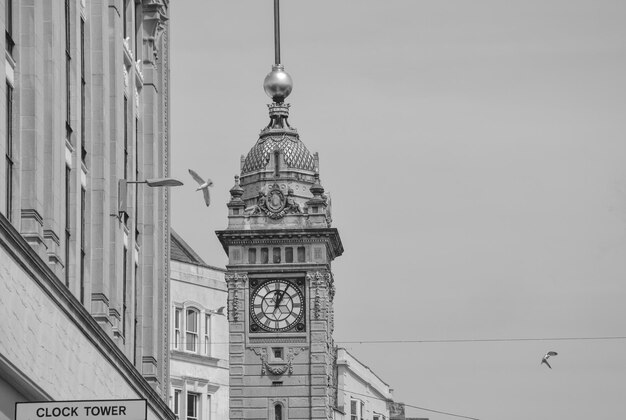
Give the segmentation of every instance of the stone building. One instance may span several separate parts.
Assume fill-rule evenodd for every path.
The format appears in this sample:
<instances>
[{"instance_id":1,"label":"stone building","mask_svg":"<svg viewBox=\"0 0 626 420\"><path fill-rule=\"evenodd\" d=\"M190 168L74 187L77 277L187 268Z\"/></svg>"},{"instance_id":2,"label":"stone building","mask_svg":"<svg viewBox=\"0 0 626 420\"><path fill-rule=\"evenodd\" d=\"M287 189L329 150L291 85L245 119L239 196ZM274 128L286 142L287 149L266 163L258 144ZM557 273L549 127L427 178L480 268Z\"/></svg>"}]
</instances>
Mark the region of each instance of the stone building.
<instances>
[{"instance_id":1,"label":"stone building","mask_svg":"<svg viewBox=\"0 0 626 420\"><path fill-rule=\"evenodd\" d=\"M277 64L266 79L266 91L274 102L269 106L270 122L262 131L255 145L241 161L241 171L235 182L228 205L228 228L216 233L229 257L226 276L229 298L230 358L230 419L331 419L335 404L333 321L334 281L330 263L344 251L337 229L331 227L330 200L320 182L318 156L310 152L301 140L298 131L288 123L289 105L283 102L291 89L290 77Z\"/></svg>"},{"instance_id":2,"label":"stone building","mask_svg":"<svg viewBox=\"0 0 626 420\"><path fill-rule=\"evenodd\" d=\"M63 0L48 1L0 0L0 24L5 30L5 82L0 87L0 173L0 419L13 418L14 402L38 400L144 398L148 400L148 418L173 418L165 400L168 388L168 334L169 212L167 188L151 188L149 184L131 182L167 177L169 148L168 111L169 84L168 15L169 0Z\"/></svg>"},{"instance_id":3,"label":"stone building","mask_svg":"<svg viewBox=\"0 0 626 420\"><path fill-rule=\"evenodd\" d=\"M172 230L171 235L171 266L170 289L171 302L170 339L170 407L178 418L186 420L215 420L228 419L229 396L228 387L228 324L225 311L227 296L227 289L224 277L225 270L207 265L185 241Z\"/></svg>"}]
</instances>

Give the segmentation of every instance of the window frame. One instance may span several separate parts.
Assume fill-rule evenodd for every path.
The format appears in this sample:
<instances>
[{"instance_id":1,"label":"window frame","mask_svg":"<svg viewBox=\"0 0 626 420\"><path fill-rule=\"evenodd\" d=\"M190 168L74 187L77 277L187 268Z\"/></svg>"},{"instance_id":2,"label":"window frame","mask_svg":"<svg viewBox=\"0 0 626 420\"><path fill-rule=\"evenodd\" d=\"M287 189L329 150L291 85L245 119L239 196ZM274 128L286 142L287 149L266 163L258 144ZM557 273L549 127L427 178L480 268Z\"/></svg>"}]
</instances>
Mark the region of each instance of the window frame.
<instances>
[{"instance_id":1,"label":"window frame","mask_svg":"<svg viewBox=\"0 0 626 420\"><path fill-rule=\"evenodd\" d=\"M68 288L70 284L70 274L71 252L71 211L71 195L72 191L71 186L71 181L72 171L70 166L66 164L65 167L65 177L64 181L65 187L64 208L65 216L65 241L64 245L65 261L65 284Z\"/></svg>"},{"instance_id":2,"label":"window frame","mask_svg":"<svg viewBox=\"0 0 626 420\"><path fill-rule=\"evenodd\" d=\"M13 203L13 187L14 165L14 160L13 151L14 147L13 140L13 106L14 88L7 79L6 86L6 137L6 153L5 157L6 163L6 196L5 217L12 223Z\"/></svg>"},{"instance_id":3,"label":"window frame","mask_svg":"<svg viewBox=\"0 0 626 420\"><path fill-rule=\"evenodd\" d=\"M199 415L200 411L199 403L201 394L192 392L186 392L186 411L185 420L201 420ZM193 407L195 416L190 416L190 407ZM194 403L190 405L190 398L194 398Z\"/></svg>"},{"instance_id":4,"label":"window frame","mask_svg":"<svg viewBox=\"0 0 626 420\"><path fill-rule=\"evenodd\" d=\"M280 403L275 403L274 406L274 419L277 420L283 420L283 405Z\"/></svg>"},{"instance_id":5,"label":"window frame","mask_svg":"<svg viewBox=\"0 0 626 420\"><path fill-rule=\"evenodd\" d=\"M172 411L175 415L176 419L180 419L180 412L181 404L182 390L180 389L174 388L173 392Z\"/></svg>"},{"instance_id":6,"label":"window frame","mask_svg":"<svg viewBox=\"0 0 626 420\"><path fill-rule=\"evenodd\" d=\"M363 418L363 408L364 404L361 400L354 398L350 398L350 420L362 420Z\"/></svg>"},{"instance_id":7,"label":"window frame","mask_svg":"<svg viewBox=\"0 0 626 420\"><path fill-rule=\"evenodd\" d=\"M200 321L200 310L193 307L186 307L185 310L185 318L184 320L185 324L184 328L185 332L185 343L184 347L185 351L198 354L199 350ZM193 313L195 317L195 331L189 329L189 318L190 313Z\"/></svg>"},{"instance_id":8,"label":"window frame","mask_svg":"<svg viewBox=\"0 0 626 420\"><path fill-rule=\"evenodd\" d=\"M205 313L204 320L203 338L204 350L204 356L211 356L211 334L212 330L211 319L211 313Z\"/></svg>"},{"instance_id":9,"label":"window frame","mask_svg":"<svg viewBox=\"0 0 626 420\"><path fill-rule=\"evenodd\" d=\"M179 307L174 307L174 315L173 319L174 325L174 336L173 349L180 350L182 342L181 343L182 333L182 318L183 308Z\"/></svg>"}]
</instances>

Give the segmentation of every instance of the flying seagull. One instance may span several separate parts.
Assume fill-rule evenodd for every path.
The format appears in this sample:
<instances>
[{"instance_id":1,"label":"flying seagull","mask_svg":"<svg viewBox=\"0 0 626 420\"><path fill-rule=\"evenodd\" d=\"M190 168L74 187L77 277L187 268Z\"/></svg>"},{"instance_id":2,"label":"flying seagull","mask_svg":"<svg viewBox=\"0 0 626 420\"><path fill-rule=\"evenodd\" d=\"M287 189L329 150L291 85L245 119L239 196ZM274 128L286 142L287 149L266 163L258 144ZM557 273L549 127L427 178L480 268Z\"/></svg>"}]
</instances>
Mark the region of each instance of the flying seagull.
<instances>
[{"instance_id":1,"label":"flying seagull","mask_svg":"<svg viewBox=\"0 0 626 420\"><path fill-rule=\"evenodd\" d=\"M219 308L215 311L216 314L224 316L225 315L224 311L225 313L225 306L223 306Z\"/></svg>"},{"instance_id":2,"label":"flying seagull","mask_svg":"<svg viewBox=\"0 0 626 420\"><path fill-rule=\"evenodd\" d=\"M553 351L548 351L543 357L540 364L545 364L551 369L552 369L550 364L548 363L548 359L552 356L557 356L558 354L557 352Z\"/></svg>"},{"instance_id":3,"label":"flying seagull","mask_svg":"<svg viewBox=\"0 0 626 420\"><path fill-rule=\"evenodd\" d=\"M210 204L210 197L208 187L211 187L213 184L211 180L207 179L206 181L201 177L193 170L189 169L190 174L199 185L196 191L202 190L207 208Z\"/></svg>"}]
</instances>

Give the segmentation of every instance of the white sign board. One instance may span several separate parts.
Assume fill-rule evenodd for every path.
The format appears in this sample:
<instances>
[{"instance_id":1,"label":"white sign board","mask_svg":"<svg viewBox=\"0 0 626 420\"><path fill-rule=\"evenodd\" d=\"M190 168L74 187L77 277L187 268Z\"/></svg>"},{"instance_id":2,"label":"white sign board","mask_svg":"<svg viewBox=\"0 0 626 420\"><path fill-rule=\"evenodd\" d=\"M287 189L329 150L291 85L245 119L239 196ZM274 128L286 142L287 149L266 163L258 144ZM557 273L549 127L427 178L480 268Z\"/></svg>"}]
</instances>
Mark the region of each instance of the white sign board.
<instances>
[{"instance_id":1,"label":"white sign board","mask_svg":"<svg viewBox=\"0 0 626 420\"><path fill-rule=\"evenodd\" d=\"M93 400L42 402L24 403L16 402L15 420L146 420L147 414L147 407L145 398L140 400Z\"/></svg>"}]
</instances>

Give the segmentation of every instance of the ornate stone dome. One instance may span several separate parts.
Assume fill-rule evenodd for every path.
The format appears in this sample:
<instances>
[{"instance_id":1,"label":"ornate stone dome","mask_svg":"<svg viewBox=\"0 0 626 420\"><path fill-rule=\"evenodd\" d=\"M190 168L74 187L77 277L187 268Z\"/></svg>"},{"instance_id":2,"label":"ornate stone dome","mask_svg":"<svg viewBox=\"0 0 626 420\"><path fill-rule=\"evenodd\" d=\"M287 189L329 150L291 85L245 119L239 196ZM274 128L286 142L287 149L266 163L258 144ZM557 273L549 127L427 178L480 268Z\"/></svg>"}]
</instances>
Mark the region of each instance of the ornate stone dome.
<instances>
[{"instance_id":1,"label":"ornate stone dome","mask_svg":"<svg viewBox=\"0 0 626 420\"><path fill-rule=\"evenodd\" d=\"M315 161L313 156L306 147L299 139L297 135L288 132L284 132L279 134L263 134L247 155L242 166L242 175L266 168L272 153L278 149L284 157L284 161L289 168L311 171L315 171Z\"/></svg>"}]
</instances>

